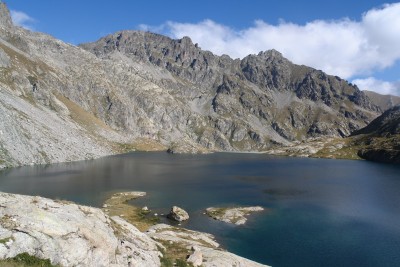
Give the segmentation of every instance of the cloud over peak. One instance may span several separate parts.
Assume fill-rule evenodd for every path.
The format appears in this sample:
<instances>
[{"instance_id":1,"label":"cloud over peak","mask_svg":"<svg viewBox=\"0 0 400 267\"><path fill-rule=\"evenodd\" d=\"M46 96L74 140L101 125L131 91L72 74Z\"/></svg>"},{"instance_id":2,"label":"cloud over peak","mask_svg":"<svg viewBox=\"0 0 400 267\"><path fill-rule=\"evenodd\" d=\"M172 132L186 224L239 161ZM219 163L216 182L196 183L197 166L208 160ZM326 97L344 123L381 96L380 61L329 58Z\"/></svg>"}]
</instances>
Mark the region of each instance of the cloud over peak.
<instances>
[{"instance_id":1,"label":"cloud over peak","mask_svg":"<svg viewBox=\"0 0 400 267\"><path fill-rule=\"evenodd\" d=\"M278 25L273 25L258 19L250 28L237 30L210 20L205 20L198 23L187 23L169 22L157 27L152 27L141 25L141 29L150 30L163 33L175 38L181 38L185 36L189 36L204 49L209 50L219 55L227 54L235 58L242 58L249 54L253 54L270 49L275 49L281 52L286 57L295 63L308 65L331 74L347 78L357 75L369 75L374 71L392 66L400 57L400 7L400 3L387 4L379 8L373 9L363 14L360 21L356 21L346 18L331 21L325 20L317 20L309 22L303 25L282 21Z\"/></svg>"},{"instance_id":2,"label":"cloud over peak","mask_svg":"<svg viewBox=\"0 0 400 267\"><path fill-rule=\"evenodd\" d=\"M365 90L377 92L377 93L385 95L395 95L400 96L400 81L394 82L389 82L376 79L372 77L367 77L369 78L361 79L356 79L351 82L357 85L361 90Z\"/></svg>"},{"instance_id":3,"label":"cloud over peak","mask_svg":"<svg viewBox=\"0 0 400 267\"><path fill-rule=\"evenodd\" d=\"M14 25L19 26L25 28L29 30L33 30L34 29L33 24L34 24L36 20L25 13L20 11L14 10L12 10L10 11L12 20L14 24Z\"/></svg>"}]
</instances>

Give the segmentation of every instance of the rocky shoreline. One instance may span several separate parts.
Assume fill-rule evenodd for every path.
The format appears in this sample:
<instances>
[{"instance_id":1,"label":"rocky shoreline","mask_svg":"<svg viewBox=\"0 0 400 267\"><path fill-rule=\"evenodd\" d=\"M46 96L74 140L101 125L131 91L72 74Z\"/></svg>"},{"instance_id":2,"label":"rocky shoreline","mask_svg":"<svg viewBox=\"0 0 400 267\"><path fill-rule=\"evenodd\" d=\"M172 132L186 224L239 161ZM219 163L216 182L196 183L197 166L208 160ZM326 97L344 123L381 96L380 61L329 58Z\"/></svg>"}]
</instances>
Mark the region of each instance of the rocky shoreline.
<instances>
[{"instance_id":1,"label":"rocky shoreline","mask_svg":"<svg viewBox=\"0 0 400 267\"><path fill-rule=\"evenodd\" d=\"M28 196L4 193L0 193L0 260L12 258L25 253L41 259L48 259L53 265L70 266L164 266L182 261L197 266L266 266L222 250L212 235L152 222L139 223L143 228L145 224L151 227L144 232L140 231L133 225L139 218L131 215L143 210L125 203L133 198L143 196L145 192L128 192L114 194L101 209L79 205L66 201L58 201L36 196ZM128 207L120 205L128 205L132 209L129 217ZM118 212L120 216L112 215Z\"/></svg>"}]
</instances>

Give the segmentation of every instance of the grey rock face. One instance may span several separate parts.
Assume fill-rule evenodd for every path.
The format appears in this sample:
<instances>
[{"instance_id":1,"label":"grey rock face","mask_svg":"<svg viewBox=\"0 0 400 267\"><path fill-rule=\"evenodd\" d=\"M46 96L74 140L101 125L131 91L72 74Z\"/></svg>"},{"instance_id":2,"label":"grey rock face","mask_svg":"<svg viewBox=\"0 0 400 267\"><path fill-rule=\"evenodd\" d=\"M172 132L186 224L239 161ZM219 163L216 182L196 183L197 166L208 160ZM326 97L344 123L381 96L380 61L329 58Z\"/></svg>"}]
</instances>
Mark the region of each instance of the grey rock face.
<instances>
[{"instance_id":1,"label":"grey rock face","mask_svg":"<svg viewBox=\"0 0 400 267\"><path fill-rule=\"evenodd\" d=\"M0 68L6 68L10 67L10 59L8 55L0 48Z\"/></svg>"},{"instance_id":2,"label":"grey rock face","mask_svg":"<svg viewBox=\"0 0 400 267\"><path fill-rule=\"evenodd\" d=\"M5 3L1 1L0 4L0 27L5 28L12 28L13 26L12 20L8 8Z\"/></svg>"},{"instance_id":3,"label":"grey rock face","mask_svg":"<svg viewBox=\"0 0 400 267\"><path fill-rule=\"evenodd\" d=\"M10 258L22 253L26 252L39 258L48 259L54 264L58 264L62 266L160 266L159 255L155 242L122 219L116 217L110 219L99 209L68 203L62 203L43 198L0 193L0 201L1 205L0 212L0 238L10 241L0 244L0 259ZM119 235L114 234L118 230Z\"/></svg>"}]
</instances>

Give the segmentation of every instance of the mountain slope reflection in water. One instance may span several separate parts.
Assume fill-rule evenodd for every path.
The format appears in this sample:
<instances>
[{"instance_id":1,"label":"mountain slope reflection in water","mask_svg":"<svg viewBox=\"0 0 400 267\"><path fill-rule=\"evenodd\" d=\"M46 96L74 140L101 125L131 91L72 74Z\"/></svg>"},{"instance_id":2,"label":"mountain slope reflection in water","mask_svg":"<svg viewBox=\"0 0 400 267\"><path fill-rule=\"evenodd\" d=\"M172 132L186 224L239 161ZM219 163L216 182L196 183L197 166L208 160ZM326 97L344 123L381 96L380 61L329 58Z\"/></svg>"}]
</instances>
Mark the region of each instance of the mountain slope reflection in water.
<instances>
[{"instance_id":1,"label":"mountain slope reflection in water","mask_svg":"<svg viewBox=\"0 0 400 267\"><path fill-rule=\"evenodd\" d=\"M239 154L219 153L207 155L172 155L164 153L132 153L90 161L45 166L25 167L6 170L0 173L0 191L35 195L72 200L84 204L100 206L110 192L135 190L146 191L148 196L131 203L146 206L158 213L167 213L171 205L177 205L187 210L192 218L182 226L211 233L229 250L242 256L273 266L397 266L400 261L400 183L400 166L358 161L273 157L259 154ZM229 206L234 205L262 205L266 211L252 215L246 225L238 227L212 220L203 214L204 209L211 206Z\"/></svg>"}]
</instances>

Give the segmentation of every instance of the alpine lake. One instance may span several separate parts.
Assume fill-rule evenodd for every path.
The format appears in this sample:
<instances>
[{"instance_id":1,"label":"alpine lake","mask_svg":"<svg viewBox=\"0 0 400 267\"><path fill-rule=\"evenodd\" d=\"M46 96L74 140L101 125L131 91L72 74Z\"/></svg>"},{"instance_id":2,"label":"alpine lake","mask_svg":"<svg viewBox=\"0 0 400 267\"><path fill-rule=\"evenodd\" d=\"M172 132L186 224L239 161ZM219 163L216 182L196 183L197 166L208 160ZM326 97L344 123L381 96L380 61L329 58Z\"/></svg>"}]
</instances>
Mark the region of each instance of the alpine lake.
<instances>
[{"instance_id":1,"label":"alpine lake","mask_svg":"<svg viewBox=\"0 0 400 267\"><path fill-rule=\"evenodd\" d=\"M100 207L110 194L121 191L146 191L148 196L129 202L133 205L149 207L152 213L167 214L173 204L183 208L190 214L190 219L181 226L186 228L211 233L222 246L229 251L258 262L278 267L289 266L400 266L400 166L362 161L279 157L262 154L234 153L218 153L202 155L180 155L161 152L136 152L87 161L7 169L0 172L0 191L68 200L81 204ZM253 213L245 225L239 226L217 221L203 214L206 207L259 206L265 207L265 211ZM174 223L160 215L163 222Z\"/></svg>"}]
</instances>

